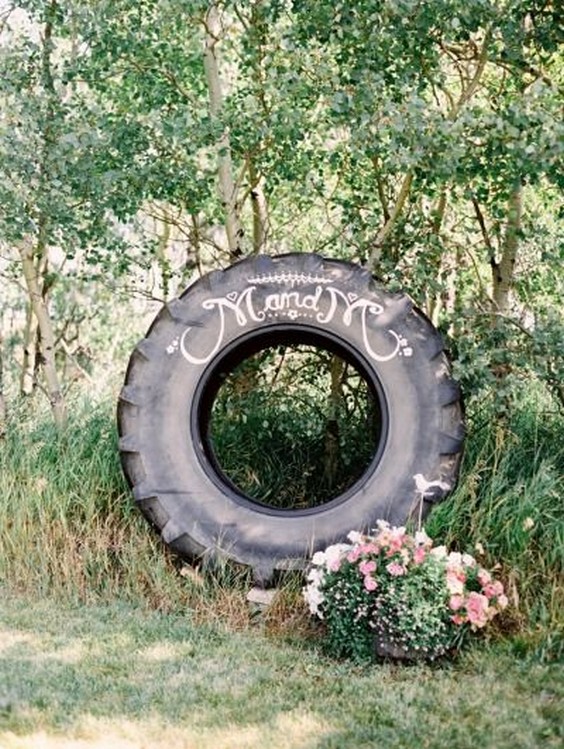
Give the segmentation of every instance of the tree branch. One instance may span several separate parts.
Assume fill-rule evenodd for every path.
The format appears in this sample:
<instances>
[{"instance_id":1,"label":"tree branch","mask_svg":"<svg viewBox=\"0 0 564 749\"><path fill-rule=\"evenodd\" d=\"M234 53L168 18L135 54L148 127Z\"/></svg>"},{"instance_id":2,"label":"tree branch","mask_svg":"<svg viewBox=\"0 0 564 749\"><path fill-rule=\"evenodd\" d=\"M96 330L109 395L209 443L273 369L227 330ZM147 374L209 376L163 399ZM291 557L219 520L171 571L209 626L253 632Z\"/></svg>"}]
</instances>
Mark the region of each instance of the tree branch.
<instances>
[{"instance_id":1,"label":"tree branch","mask_svg":"<svg viewBox=\"0 0 564 749\"><path fill-rule=\"evenodd\" d=\"M375 156L371 158L371 159L375 172L378 196L383 210L384 222L388 221L390 217L388 203L380 174L380 165L377 157Z\"/></svg>"},{"instance_id":2,"label":"tree branch","mask_svg":"<svg viewBox=\"0 0 564 749\"><path fill-rule=\"evenodd\" d=\"M471 199L480 228L485 245L488 251L491 265L496 264L496 253L490 238L482 211L475 197L473 195Z\"/></svg>"},{"instance_id":3,"label":"tree branch","mask_svg":"<svg viewBox=\"0 0 564 749\"><path fill-rule=\"evenodd\" d=\"M368 264L369 269L372 271L380 260L382 247L384 243L392 231L396 223L398 218L401 214L409 194L413 180L413 176L412 172L407 172L403 179L398 196L390 214L388 219L378 233L373 243L374 246L369 259Z\"/></svg>"},{"instance_id":4,"label":"tree branch","mask_svg":"<svg viewBox=\"0 0 564 749\"><path fill-rule=\"evenodd\" d=\"M472 98L478 87L488 60L488 45L491 38L491 30L489 27L485 33L477 63L476 68L468 86L463 90L456 105L454 115L455 116L466 103Z\"/></svg>"}]
</instances>

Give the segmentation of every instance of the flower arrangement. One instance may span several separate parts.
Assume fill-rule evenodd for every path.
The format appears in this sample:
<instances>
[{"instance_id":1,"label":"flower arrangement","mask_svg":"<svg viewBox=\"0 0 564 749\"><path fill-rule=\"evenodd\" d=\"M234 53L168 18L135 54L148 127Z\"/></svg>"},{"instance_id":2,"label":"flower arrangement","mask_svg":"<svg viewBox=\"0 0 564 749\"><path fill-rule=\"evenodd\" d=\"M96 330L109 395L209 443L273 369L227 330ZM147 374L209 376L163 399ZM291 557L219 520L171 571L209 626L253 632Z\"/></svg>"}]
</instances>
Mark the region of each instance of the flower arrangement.
<instances>
[{"instance_id":1,"label":"flower arrangement","mask_svg":"<svg viewBox=\"0 0 564 749\"><path fill-rule=\"evenodd\" d=\"M432 659L459 648L468 634L484 628L508 603L502 584L471 555L448 551L444 546L435 546L424 530L409 534L404 527L393 527L384 521L379 521L373 535L364 535L352 530L348 537L349 543L336 544L314 554L303 594L311 612L325 622L328 649L333 655L361 660L371 658L375 654Z\"/></svg>"}]
</instances>

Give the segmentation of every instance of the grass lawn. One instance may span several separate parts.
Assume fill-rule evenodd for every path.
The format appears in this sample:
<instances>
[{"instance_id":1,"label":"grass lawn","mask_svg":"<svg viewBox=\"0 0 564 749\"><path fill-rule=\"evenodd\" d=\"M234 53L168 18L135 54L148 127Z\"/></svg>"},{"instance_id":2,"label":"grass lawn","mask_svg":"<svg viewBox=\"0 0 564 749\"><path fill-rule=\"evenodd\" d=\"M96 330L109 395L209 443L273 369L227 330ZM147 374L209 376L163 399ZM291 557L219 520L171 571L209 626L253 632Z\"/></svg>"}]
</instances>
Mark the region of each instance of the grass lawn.
<instances>
[{"instance_id":1,"label":"grass lawn","mask_svg":"<svg viewBox=\"0 0 564 749\"><path fill-rule=\"evenodd\" d=\"M261 630L234 633L195 624L186 616L152 613L121 603L88 607L13 596L0 588L0 748L5 749L142 749L301 748L338 749L351 747L481 749L563 747L564 689L561 666L519 659L508 645L474 647L453 663L430 666L374 665L366 669L328 660L311 642L283 642L267 638Z\"/></svg>"}]
</instances>

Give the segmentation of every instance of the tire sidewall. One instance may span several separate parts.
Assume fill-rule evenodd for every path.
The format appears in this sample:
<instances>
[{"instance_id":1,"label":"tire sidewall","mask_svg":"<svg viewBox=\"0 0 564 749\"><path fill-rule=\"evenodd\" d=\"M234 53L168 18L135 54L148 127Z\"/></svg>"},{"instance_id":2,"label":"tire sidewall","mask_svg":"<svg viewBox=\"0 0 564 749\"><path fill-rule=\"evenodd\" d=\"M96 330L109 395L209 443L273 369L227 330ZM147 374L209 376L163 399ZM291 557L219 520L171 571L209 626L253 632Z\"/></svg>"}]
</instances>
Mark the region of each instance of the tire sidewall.
<instances>
[{"instance_id":1,"label":"tire sidewall","mask_svg":"<svg viewBox=\"0 0 564 749\"><path fill-rule=\"evenodd\" d=\"M276 272L260 274L256 260L242 262L189 288L174 306L174 317L157 318L149 336L163 354L143 372L146 407L141 409L139 430L148 448L142 452L146 476L170 516L185 517L186 533L204 549L214 548L243 563L257 564L266 559L276 559L275 566L284 567L343 537L351 530L368 530L382 517L397 525L406 521L416 499L414 476L419 473L429 477L436 469L443 415L437 395L437 368L430 363L438 334L402 295L391 295L378 288L363 270L334 261L318 261L317 271L296 271L296 256L277 259ZM379 456L357 483L342 496L326 504L304 511L279 511L242 497L213 476L205 457L198 421L202 390L228 351L242 350L256 337L266 341L289 329L327 336L347 350L376 387L387 418Z\"/></svg>"}]
</instances>

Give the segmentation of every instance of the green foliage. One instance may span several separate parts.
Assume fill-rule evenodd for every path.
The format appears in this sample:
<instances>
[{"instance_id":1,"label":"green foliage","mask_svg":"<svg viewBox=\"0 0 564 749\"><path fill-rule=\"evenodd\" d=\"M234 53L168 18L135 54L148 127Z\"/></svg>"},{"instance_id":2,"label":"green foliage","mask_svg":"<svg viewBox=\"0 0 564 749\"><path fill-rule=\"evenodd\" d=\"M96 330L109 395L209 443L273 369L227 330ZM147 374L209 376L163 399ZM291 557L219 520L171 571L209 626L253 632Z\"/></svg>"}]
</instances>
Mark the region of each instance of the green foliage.
<instances>
[{"instance_id":1,"label":"green foliage","mask_svg":"<svg viewBox=\"0 0 564 749\"><path fill-rule=\"evenodd\" d=\"M371 608L371 595L364 589L363 578L359 576L356 566L346 565L343 573L328 580L324 590L326 601L324 607L325 641L327 653L333 657L342 658L349 658L358 663L369 663L374 657L374 634L366 624ZM359 612L365 612L364 616L359 616Z\"/></svg>"},{"instance_id":2,"label":"green foliage","mask_svg":"<svg viewBox=\"0 0 564 749\"><path fill-rule=\"evenodd\" d=\"M110 240L104 213L107 207L103 199L108 187L100 161L107 148L107 139L99 128L92 102L68 80L68 68L72 63L72 49L61 36L70 14L55 3L41 4L34 8L31 3L18 23L8 18L3 29L0 52L0 95L3 113L0 123L0 167L5 175L0 188L3 211L0 217L0 236L3 241L16 242L24 236L34 236L42 246L57 245L73 256L78 247L91 248Z\"/></svg>"},{"instance_id":3,"label":"green foliage","mask_svg":"<svg viewBox=\"0 0 564 749\"><path fill-rule=\"evenodd\" d=\"M12 1L15 12L4 20L0 53L0 166L6 177L0 182L0 241L5 248L26 235L50 267L37 271L70 280L129 274L123 283L148 286L155 275L161 288L148 290L166 298L192 274L227 262L223 199L217 188L217 142L225 132L232 160L242 252L311 250L364 262L390 287L404 287L450 339L467 392L497 389L506 410L525 379L540 378L558 393L561 374L559 303L563 288L554 269L563 263L561 197L564 144L560 99L564 84L560 4L512 0L505 4L455 0L384 2L303 2L219 3L220 30L216 45L222 93L222 110L212 117L202 54L209 2L194 0L44 3ZM519 184L523 190L523 219L516 229L517 257L508 278L509 296L500 303L494 292L508 236L509 200ZM52 255L60 253L74 261L52 269ZM10 266L1 272L16 280L19 274L9 250Z\"/></svg>"},{"instance_id":4,"label":"green foliage","mask_svg":"<svg viewBox=\"0 0 564 749\"><path fill-rule=\"evenodd\" d=\"M282 346L277 349L269 348L246 360L224 380L214 403L210 428L210 436L215 457L226 476L247 495L270 506L286 509L301 509L325 503L347 490L364 473L378 447L380 427L375 401L361 375L349 365L326 351L305 346Z\"/></svg>"},{"instance_id":5,"label":"green foliage","mask_svg":"<svg viewBox=\"0 0 564 749\"><path fill-rule=\"evenodd\" d=\"M394 644L404 645L414 653L429 653L433 658L459 646L464 638L450 620L451 613L447 606L444 581L444 565L434 562L426 562L404 579L396 581L383 591L374 615L376 637L384 638L385 643L390 635ZM472 590L481 589L472 580ZM382 610L382 619L378 614Z\"/></svg>"}]
</instances>

